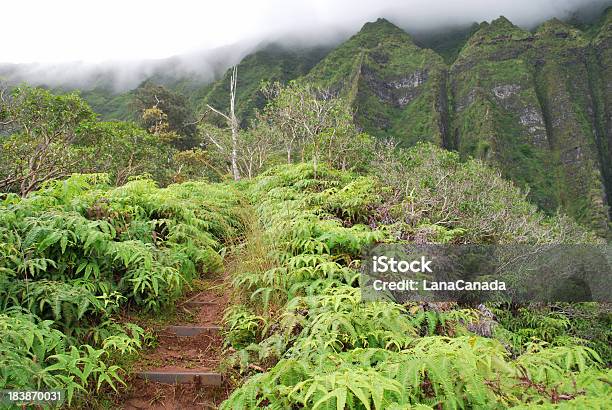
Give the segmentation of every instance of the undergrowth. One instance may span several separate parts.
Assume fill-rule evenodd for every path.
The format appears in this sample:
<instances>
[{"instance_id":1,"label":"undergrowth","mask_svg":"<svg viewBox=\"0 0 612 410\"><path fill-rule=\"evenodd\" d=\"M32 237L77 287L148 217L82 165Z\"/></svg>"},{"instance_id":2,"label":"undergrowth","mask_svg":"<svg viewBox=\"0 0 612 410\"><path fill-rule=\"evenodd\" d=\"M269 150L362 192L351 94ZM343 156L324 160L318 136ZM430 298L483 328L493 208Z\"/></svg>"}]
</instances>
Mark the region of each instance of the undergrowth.
<instances>
[{"instance_id":1,"label":"undergrowth","mask_svg":"<svg viewBox=\"0 0 612 410\"><path fill-rule=\"evenodd\" d=\"M236 183L185 182L160 189L148 177L138 178L112 189L105 175L75 175L64 181L51 182L24 198L4 194L0 207L0 389L64 388L73 406L93 391L113 391L123 384L126 370L121 363L151 341L147 330L120 319L129 311L161 315L203 274L219 270L228 251L232 256L228 265L236 302L225 314L223 331L228 355L225 367L236 388L222 409L289 408L342 409L601 408L611 407L610 315L597 304L543 306L491 306L475 308L454 303L424 303L362 302L359 284L360 258L365 247L378 243L584 243L598 240L562 215L544 216L525 200L525 195L477 161L461 162L456 154L421 144L362 175L304 163L274 168L252 180Z\"/></svg>"},{"instance_id":2,"label":"undergrowth","mask_svg":"<svg viewBox=\"0 0 612 410\"><path fill-rule=\"evenodd\" d=\"M495 177L477 181L488 190L460 191L448 199L472 204L472 208L450 208L436 196L435 190L452 191L452 181L461 184L478 174L486 175L487 169L474 161L462 166L452 155L439 157L428 147L416 147L408 156L425 159L407 166L412 168L398 190L392 183L382 185L381 178L392 182L393 175L360 177L319 166L315 175L313 166L306 164L279 167L262 175L249 184L247 191L257 214L257 249L244 251L242 266L233 276L233 283L242 303L227 312L225 319L225 338L231 357L225 365L235 370L239 386L221 407L225 409L286 408L341 409L392 409L545 408L604 408L610 405L612 375L606 365L608 352L601 344L610 333L603 331L590 342L582 338L568 315L531 312L531 319L520 313L515 317L499 314L490 338L471 331L483 320L483 311L450 303L399 305L388 301L362 303L359 286L359 259L362 248L372 243L423 240L461 243L507 241L515 229L525 243L567 240L571 234L576 242L590 238L565 220L536 215L517 189ZM499 213L500 223L494 222L485 230L469 224L494 210ZM411 219L397 220L397 208L412 209ZM432 168L437 160L441 167L439 180L435 172L421 173L422 168ZM430 190L430 199L417 197L422 190Z\"/></svg>"},{"instance_id":3,"label":"undergrowth","mask_svg":"<svg viewBox=\"0 0 612 410\"><path fill-rule=\"evenodd\" d=\"M9 194L0 203L0 389L62 388L66 390L68 402L73 402L73 394L109 388L115 390L123 383L124 371L117 365L122 357L139 351L150 337L141 327L120 321L120 314L126 311L159 312L170 307L200 274L218 270L221 266L227 242L241 233L243 223L239 213L239 198L222 186L198 182L190 182L159 189L151 179L143 178L135 179L118 188L110 188L106 175L75 175L67 180L47 183L42 189L22 198Z\"/></svg>"}]
</instances>

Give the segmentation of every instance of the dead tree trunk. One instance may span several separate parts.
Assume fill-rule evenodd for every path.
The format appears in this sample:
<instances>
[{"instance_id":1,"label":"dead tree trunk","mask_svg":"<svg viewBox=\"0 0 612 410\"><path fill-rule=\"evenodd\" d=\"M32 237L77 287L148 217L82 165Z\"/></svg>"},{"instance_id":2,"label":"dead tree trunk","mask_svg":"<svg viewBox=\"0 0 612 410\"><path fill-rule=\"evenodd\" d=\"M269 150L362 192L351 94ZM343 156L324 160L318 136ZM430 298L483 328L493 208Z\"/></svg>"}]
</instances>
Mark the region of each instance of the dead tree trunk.
<instances>
[{"instance_id":1,"label":"dead tree trunk","mask_svg":"<svg viewBox=\"0 0 612 410\"><path fill-rule=\"evenodd\" d=\"M227 124L231 131L231 144L230 159L232 174L235 181L240 180L240 172L238 166L238 155L239 133L239 122L235 114L235 103L237 79L237 66L232 67L232 73L230 83L230 108L229 115L225 114L209 105L206 106L214 112L220 115L226 120Z\"/></svg>"},{"instance_id":2,"label":"dead tree trunk","mask_svg":"<svg viewBox=\"0 0 612 410\"><path fill-rule=\"evenodd\" d=\"M232 135L232 142L231 163L234 180L240 180L240 173L238 167L238 138L239 126L238 121L235 114L235 101L237 78L237 66L234 66L232 72L230 87L230 124Z\"/></svg>"}]
</instances>

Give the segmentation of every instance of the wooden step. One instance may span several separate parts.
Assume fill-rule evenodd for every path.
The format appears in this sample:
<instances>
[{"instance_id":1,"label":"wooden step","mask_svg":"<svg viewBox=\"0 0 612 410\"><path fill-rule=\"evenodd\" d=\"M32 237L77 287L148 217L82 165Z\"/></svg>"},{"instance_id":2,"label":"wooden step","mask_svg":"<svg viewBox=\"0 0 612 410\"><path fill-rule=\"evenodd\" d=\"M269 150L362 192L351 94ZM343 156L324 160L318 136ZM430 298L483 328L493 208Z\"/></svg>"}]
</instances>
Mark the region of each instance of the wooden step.
<instances>
[{"instance_id":1,"label":"wooden step","mask_svg":"<svg viewBox=\"0 0 612 410\"><path fill-rule=\"evenodd\" d=\"M166 329L167 332L174 334L178 336L186 336L184 337L196 336L204 333L213 334L217 334L220 330L220 326L193 326L185 325L183 326L168 326Z\"/></svg>"},{"instance_id":2,"label":"wooden step","mask_svg":"<svg viewBox=\"0 0 612 410\"><path fill-rule=\"evenodd\" d=\"M162 370L156 371L145 371L137 373L137 376L146 380L166 384L196 383L197 384L207 386L221 386L223 383L223 376L219 373L207 371L187 370L170 370L166 371Z\"/></svg>"}]
</instances>

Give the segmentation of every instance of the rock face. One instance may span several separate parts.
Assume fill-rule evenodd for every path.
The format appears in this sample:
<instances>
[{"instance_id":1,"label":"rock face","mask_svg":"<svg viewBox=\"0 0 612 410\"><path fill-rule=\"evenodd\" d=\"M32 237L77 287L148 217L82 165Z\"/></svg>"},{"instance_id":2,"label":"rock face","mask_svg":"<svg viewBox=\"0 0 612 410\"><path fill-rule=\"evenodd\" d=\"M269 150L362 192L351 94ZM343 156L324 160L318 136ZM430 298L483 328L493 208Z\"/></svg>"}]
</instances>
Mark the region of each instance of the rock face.
<instances>
[{"instance_id":1,"label":"rock face","mask_svg":"<svg viewBox=\"0 0 612 410\"><path fill-rule=\"evenodd\" d=\"M477 157L495 163L507 177L530 189L530 197L543 208L551 211L561 207L586 225L601 233L606 233L608 221L606 182L605 174L610 169L597 130L597 98L594 94L590 56L592 45L581 32L557 20L546 21L534 34L517 27L502 17L489 24L484 23L468 42L451 68L451 90L455 105L451 114L456 146L462 154Z\"/></svg>"},{"instance_id":2,"label":"rock face","mask_svg":"<svg viewBox=\"0 0 612 410\"><path fill-rule=\"evenodd\" d=\"M592 43L590 59L591 77L591 88L594 97L596 126L595 127L596 139L602 165L602 174L607 194L607 205L612 208L612 8L609 8L605 16L602 20L602 25Z\"/></svg>"},{"instance_id":3,"label":"rock face","mask_svg":"<svg viewBox=\"0 0 612 410\"><path fill-rule=\"evenodd\" d=\"M350 100L355 110L355 119L358 125L370 134L383 137L388 136L401 137L400 142L407 146L420 141L428 141L442 145L446 144L447 107L446 86L447 70L441 57L431 50L418 48L413 42L409 35L386 20L380 19L375 22L366 24L360 32L335 49L310 71L304 79L319 86L330 89Z\"/></svg>"},{"instance_id":4,"label":"rock face","mask_svg":"<svg viewBox=\"0 0 612 410\"><path fill-rule=\"evenodd\" d=\"M453 101L452 110L450 114L455 146L463 155L476 157L497 164L506 176L524 186L529 185L532 193L532 199L544 208L553 209L558 206L558 199L554 192L555 178L549 149L550 143L546 130L544 114L538 98L533 67L524 55L532 48L533 38L532 34L513 25L506 19L502 17L489 24L483 23L478 31L469 40L450 69L450 92Z\"/></svg>"},{"instance_id":5,"label":"rock face","mask_svg":"<svg viewBox=\"0 0 612 410\"><path fill-rule=\"evenodd\" d=\"M598 148L596 128L596 106L591 87L589 63L590 43L581 33L557 20L552 20L540 26L535 35L534 46L529 56L535 68L536 80L542 106L547 122L547 129L551 144L551 152L557 161L555 165L558 170L558 195L560 203L567 211L585 224L601 232L606 231L607 219L605 181L602 177L604 166Z\"/></svg>"}]
</instances>

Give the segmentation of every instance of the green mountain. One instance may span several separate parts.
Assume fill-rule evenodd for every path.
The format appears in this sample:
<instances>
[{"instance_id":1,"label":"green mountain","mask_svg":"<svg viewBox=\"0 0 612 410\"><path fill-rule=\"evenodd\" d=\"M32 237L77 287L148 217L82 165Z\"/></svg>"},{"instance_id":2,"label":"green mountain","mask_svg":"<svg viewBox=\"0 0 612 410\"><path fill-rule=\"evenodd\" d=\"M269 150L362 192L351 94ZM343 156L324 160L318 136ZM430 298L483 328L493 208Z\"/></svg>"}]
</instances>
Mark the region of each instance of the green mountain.
<instances>
[{"instance_id":1,"label":"green mountain","mask_svg":"<svg viewBox=\"0 0 612 410\"><path fill-rule=\"evenodd\" d=\"M124 121L129 120L133 120L135 115L131 107L132 97L132 92L122 93L117 93L112 91L105 87L98 87L91 90L83 90L80 94L85 99L95 112L105 119L110 120L120 120Z\"/></svg>"},{"instance_id":2,"label":"green mountain","mask_svg":"<svg viewBox=\"0 0 612 410\"><path fill-rule=\"evenodd\" d=\"M384 19L364 25L361 31L333 50L302 79L348 98L354 109L356 123L367 132L378 137L394 137L407 147L419 141L430 141L496 165L503 175L529 190L530 198L542 208L551 212L561 207L583 223L602 233L608 230L609 215L606 204L611 203L612 181L611 177L610 108L610 28L608 11L594 38L556 19L546 22L533 32L519 28L503 17L470 29L471 34L451 64L446 64L452 57L450 50L462 43L462 39L429 42L447 53L443 57L435 51L417 46L408 34Z\"/></svg>"},{"instance_id":3,"label":"green mountain","mask_svg":"<svg viewBox=\"0 0 612 410\"><path fill-rule=\"evenodd\" d=\"M532 198L544 208L553 209L558 205L555 195L555 189L548 150L547 134L544 118L535 87L534 74L529 63L522 57L532 39L532 34L513 25L506 18L499 18L490 24L482 23L480 28L469 40L451 67L450 93L452 101L451 123L454 147L464 154L496 162L507 176L524 185L532 186Z\"/></svg>"},{"instance_id":4,"label":"green mountain","mask_svg":"<svg viewBox=\"0 0 612 410\"><path fill-rule=\"evenodd\" d=\"M597 130L597 121L601 114L596 102L599 89L593 85L603 80L594 77L592 52L597 48L578 30L555 19L544 23L533 33L520 29L502 17L489 24L484 23L468 42L451 67L451 93L452 100L451 125L454 135L454 142L461 153L496 163L504 175L529 188L531 198L545 209L554 210L561 206L580 221L601 232L606 232L609 215L606 210L607 194L610 190L609 170L610 156L603 148L604 137Z\"/></svg>"},{"instance_id":5,"label":"green mountain","mask_svg":"<svg viewBox=\"0 0 612 410\"><path fill-rule=\"evenodd\" d=\"M596 37L592 41L590 70L591 74L591 88L593 92L594 103L596 108L594 112L596 121L595 131L598 145L607 195L607 204L612 208L612 7L610 7L602 20L601 26Z\"/></svg>"},{"instance_id":6,"label":"green mountain","mask_svg":"<svg viewBox=\"0 0 612 410\"><path fill-rule=\"evenodd\" d=\"M365 24L361 31L331 52L305 76L305 80L344 96L351 102L355 111L355 121L367 132L376 136L401 136L402 145L412 145L418 141L427 140L444 146L447 135L447 106L446 85L447 71L443 59L433 51L416 46L409 35L386 20L380 19L375 22Z\"/></svg>"},{"instance_id":7,"label":"green mountain","mask_svg":"<svg viewBox=\"0 0 612 410\"><path fill-rule=\"evenodd\" d=\"M598 115L594 95L598 91L593 88L594 81L591 66L591 44L581 32L570 27L557 20L551 20L540 27L535 34L534 48L531 52L531 60L535 69L536 79L542 107L546 121L551 151L555 158L559 177L558 197L561 205L580 220L602 231L606 229L607 213L605 207L605 179L601 177L609 158L604 153L599 151L596 119Z\"/></svg>"},{"instance_id":8,"label":"green mountain","mask_svg":"<svg viewBox=\"0 0 612 410\"><path fill-rule=\"evenodd\" d=\"M256 108L263 108L265 101L263 95L259 92L262 81L279 82L284 83L304 75L329 52L329 47L320 47L291 49L278 44L270 44L265 47L244 57L238 65L237 114L243 121L245 126L252 117ZM148 82L162 85L172 91L185 97L190 109L195 113L206 110L206 103L225 111L229 103L229 71L214 81L207 81L197 74L165 75L162 70L142 82L139 87ZM133 120L138 116L132 103L135 89L117 93L109 86L102 85L80 91L82 96L104 120ZM66 92L70 89L57 87L57 92Z\"/></svg>"}]
</instances>

